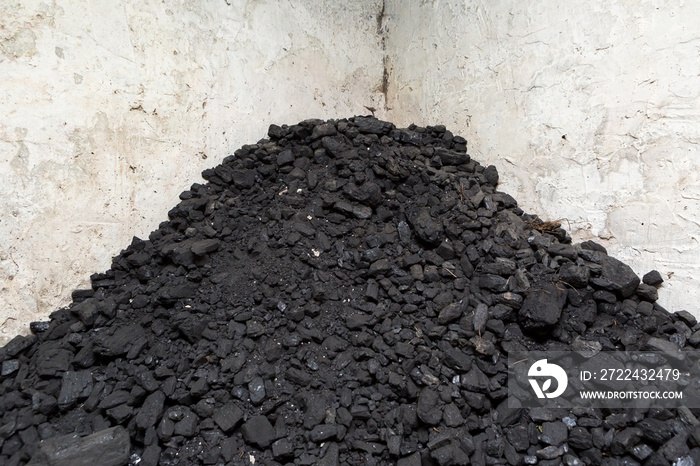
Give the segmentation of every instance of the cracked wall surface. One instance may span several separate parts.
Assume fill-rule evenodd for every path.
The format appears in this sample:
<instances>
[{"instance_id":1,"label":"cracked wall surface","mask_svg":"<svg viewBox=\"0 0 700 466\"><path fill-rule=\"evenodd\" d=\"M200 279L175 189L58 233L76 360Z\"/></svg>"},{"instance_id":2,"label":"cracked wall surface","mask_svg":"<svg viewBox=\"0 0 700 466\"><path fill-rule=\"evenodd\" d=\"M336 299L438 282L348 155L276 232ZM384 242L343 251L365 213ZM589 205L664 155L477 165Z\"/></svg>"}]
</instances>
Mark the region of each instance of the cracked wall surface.
<instances>
[{"instance_id":1,"label":"cracked wall surface","mask_svg":"<svg viewBox=\"0 0 700 466\"><path fill-rule=\"evenodd\" d=\"M0 346L16 333L26 333L31 320L45 320L50 312L69 302L72 289L88 287L90 274L108 269L113 256L128 245L132 236L146 237L178 202L178 194L200 179L202 169L215 165L240 146L263 138L270 123L292 123L311 117L325 118L368 113L365 107L384 108L381 37L376 32L383 1L367 0L342 4L325 0L282 1L108 0L76 0L69 2L20 0L0 3L0 162L4 179L0 186Z\"/></svg>"},{"instance_id":2,"label":"cracked wall surface","mask_svg":"<svg viewBox=\"0 0 700 466\"><path fill-rule=\"evenodd\" d=\"M392 120L399 124L443 124L468 139L472 156L483 163L495 164L501 173L501 189L513 195L525 210L538 213L546 220L560 219L574 234L576 240L596 239L641 275L655 268L666 278L659 302L670 311L687 310L700 317L700 116L700 33L696 24L700 11L700 2L622 1L523 2L511 1L422 1L407 8L405 2L386 0L385 19L389 32L384 48L389 64L388 106Z\"/></svg>"}]
</instances>

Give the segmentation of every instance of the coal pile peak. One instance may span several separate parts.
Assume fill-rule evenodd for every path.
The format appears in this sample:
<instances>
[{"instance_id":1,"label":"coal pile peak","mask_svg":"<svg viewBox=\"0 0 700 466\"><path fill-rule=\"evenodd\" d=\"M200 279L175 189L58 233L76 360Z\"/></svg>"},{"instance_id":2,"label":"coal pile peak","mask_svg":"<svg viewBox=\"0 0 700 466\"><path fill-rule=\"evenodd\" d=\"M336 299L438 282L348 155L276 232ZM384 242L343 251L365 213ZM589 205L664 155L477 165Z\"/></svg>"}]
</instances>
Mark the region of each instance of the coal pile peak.
<instances>
[{"instance_id":1,"label":"coal pile peak","mask_svg":"<svg viewBox=\"0 0 700 466\"><path fill-rule=\"evenodd\" d=\"M485 167L468 157L466 140L440 126L399 128L369 116L338 120L307 120L295 125L270 125L268 138L242 148L203 175L208 183L192 185L148 240L136 239L114 259L110 270L92 276L92 289L75 291L73 304L52 314L50 321L32 323L33 336L18 336L0 350L0 464L61 464L63 454L90 464L170 465L309 464L380 465L459 464L695 464L700 460L698 412L647 409L623 413L599 409L511 409L506 406L507 353L514 350L580 348L672 351L700 344L700 326L689 312L670 314L656 303L660 275L652 272L641 282L633 271L592 241L574 245L561 227L523 212L510 195L497 191L497 168Z\"/></svg>"}]
</instances>

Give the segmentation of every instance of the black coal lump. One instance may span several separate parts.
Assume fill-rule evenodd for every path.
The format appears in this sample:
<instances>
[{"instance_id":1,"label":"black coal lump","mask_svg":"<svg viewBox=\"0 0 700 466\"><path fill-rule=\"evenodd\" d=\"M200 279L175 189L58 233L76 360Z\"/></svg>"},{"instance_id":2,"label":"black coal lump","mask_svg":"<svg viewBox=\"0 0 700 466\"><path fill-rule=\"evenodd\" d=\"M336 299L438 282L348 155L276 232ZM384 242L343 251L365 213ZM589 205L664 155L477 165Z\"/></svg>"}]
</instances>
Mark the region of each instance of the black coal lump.
<instances>
[{"instance_id":1,"label":"black coal lump","mask_svg":"<svg viewBox=\"0 0 700 466\"><path fill-rule=\"evenodd\" d=\"M700 330L693 314L683 310L670 314L657 303L662 277L656 270L640 277L595 242L574 244L560 225L522 211L513 197L498 190L498 168L482 165L467 154L467 141L440 125L402 128L367 115L343 119L271 125L264 140L242 146L183 193L164 221L145 239L134 238L113 260L109 270L91 275L91 289L74 291L72 304L29 326L33 335L16 337L0 350L0 464L51 464L66 448L73 464L326 464L330 465L509 464L689 464L700 459L698 413L692 409L610 412L603 410L507 407L507 357L510 351L529 349L575 350L580 352L650 349L678 359L681 348L700 346Z\"/></svg>"}]
</instances>

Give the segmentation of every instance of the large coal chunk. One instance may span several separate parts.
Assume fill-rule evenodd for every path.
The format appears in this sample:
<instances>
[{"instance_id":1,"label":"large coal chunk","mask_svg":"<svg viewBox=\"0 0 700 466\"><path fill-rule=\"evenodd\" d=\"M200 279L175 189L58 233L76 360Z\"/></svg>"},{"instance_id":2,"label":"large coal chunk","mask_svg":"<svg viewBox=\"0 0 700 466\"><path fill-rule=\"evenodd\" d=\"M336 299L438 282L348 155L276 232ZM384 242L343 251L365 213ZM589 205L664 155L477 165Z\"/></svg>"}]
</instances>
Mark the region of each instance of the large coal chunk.
<instances>
[{"instance_id":1,"label":"large coal chunk","mask_svg":"<svg viewBox=\"0 0 700 466\"><path fill-rule=\"evenodd\" d=\"M232 180L235 186L243 189L247 189L251 188L255 185L256 179L256 174L254 170L246 169L242 170L237 170L232 173Z\"/></svg>"},{"instance_id":2,"label":"large coal chunk","mask_svg":"<svg viewBox=\"0 0 700 466\"><path fill-rule=\"evenodd\" d=\"M143 328L137 324L133 324L120 328L116 328L112 331L97 334L94 340L93 347L93 351L97 354L101 356L113 357L125 355L129 351L136 340L145 335Z\"/></svg>"},{"instance_id":3,"label":"large coal chunk","mask_svg":"<svg viewBox=\"0 0 700 466\"><path fill-rule=\"evenodd\" d=\"M436 156L439 158L443 165L459 165L468 163L470 159L469 155L451 150L443 149L437 149L435 152ZM494 186L496 181L494 180Z\"/></svg>"},{"instance_id":4,"label":"large coal chunk","mask_svg":"<svg viewBox=\"0 0 700 466\"><path fill-rule=\"evenodd\" d=\"M106 429L84 437L74 435L56 436L38 443L37 451L27 466L123 466L128 463L130 452L130 440L128 432L124 427L118 426Z\"/></svg>"},{"instance_id":5,"label":"large coal chunk","mask_svg":"<svg viewBox=\"0 0 700 466\"><path fill-rule=\"evenodd\" d=\"M562 284L551 281L543 281L533 286L527 293L519 311L520 321L525 329L535 331L544 331L558 323L565 305L567 297L567 293L566 289Z\"/></svg>"},{"instance_id":6,"label":"large coal chunk","mask_svg":"<svg viewBox=\"0 0 700 466\"><path fill-rule=\"evenodd\" d=\"M622 297L628 297L632 295L640 284L640 279L630 267L617 259L606 255L601 262L602 272L600 278L596 278L592 279L594 284L602 288L614 291L619 292Z\"/></svg>"},{"instance_id":7,"label":"large coal chunk","mask_svg":"<svg viewBox=\"0 0 700 466\"><path fill-rule=\"evenodd\" d=\"M422 421L429 425L437 425L442 418L442 409L440 406L440 401L437 392L430 388L426 388L421 391L417 404L417 415Z\"/></svg>"},{"instance_id":8,"label":"large coal chunk","mask_svg":"<svg viewBox=\"0 0 700 466\"><path fill-rule=\"evenodd\" d=\"M362 133L376 134L378 135L389 134L395 127L392 123L384 121L379 120L374 118L362 117L357 117L353 120L358 129Z\"/></svg>"},{"instance_id":9,"label":"large coal chunk","mask_svg":"<svg viewBox=\"0 0 700 466\"><path fill-rule=\"evenodd\" d=\"M242 421L244 414L242 410L234 403L229 403L216 411L215 411L212 418L222 431L228 433Z\"/></svg>"},{"instance_id":10,"label":"large coal chunk","mask_svg":"<svg viewBox=\"0 0 700 466\"><path fill-rule=\"evenodd\" d=\"M417 238L426 244L432 246L436 246L440 244L443 238L443 227L431 214L429 209L425 208L420 208L409 213L407 218Z\"/></svg>"}]
</instances>

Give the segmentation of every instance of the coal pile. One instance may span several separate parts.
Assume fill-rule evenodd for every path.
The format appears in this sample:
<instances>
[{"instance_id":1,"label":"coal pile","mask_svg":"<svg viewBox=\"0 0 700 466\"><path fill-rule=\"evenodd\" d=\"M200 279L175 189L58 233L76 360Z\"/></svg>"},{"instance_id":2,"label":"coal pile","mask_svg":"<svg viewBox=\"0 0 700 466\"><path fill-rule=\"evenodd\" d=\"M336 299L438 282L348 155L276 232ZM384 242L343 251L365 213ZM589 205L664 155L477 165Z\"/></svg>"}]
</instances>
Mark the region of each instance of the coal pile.
<instances>
[{"instance_id":1,"label":"coal pile","mask_svg":"<svg viewBox=\"0 0 700 466\"><path fill-rule=\"evenodd\" d=\"M700 326L689 312L669 313L655 303L661 276L653 271L641 279L596 243L573 244L560 225L523 212L510 195L497 191L498 172L469 158L466 141L442 126L401 128L367 116L343 120L308 120L292 126L270 126L268 138L244 147L204 174L207 184L193 184L148 240L136 239L115 258L109 271L92 275L92 289L75 291L72 305L52 313L50 321L31 323L32 336L18 336L0 350L0 464L5 465L374 465L687 465L700 464L700 412L688 409L510 409L507 404L507 354L521 349L564 349L584 345L606 350L652 350L669 353L700 344Z\"/></svg>"}]
</instances>

